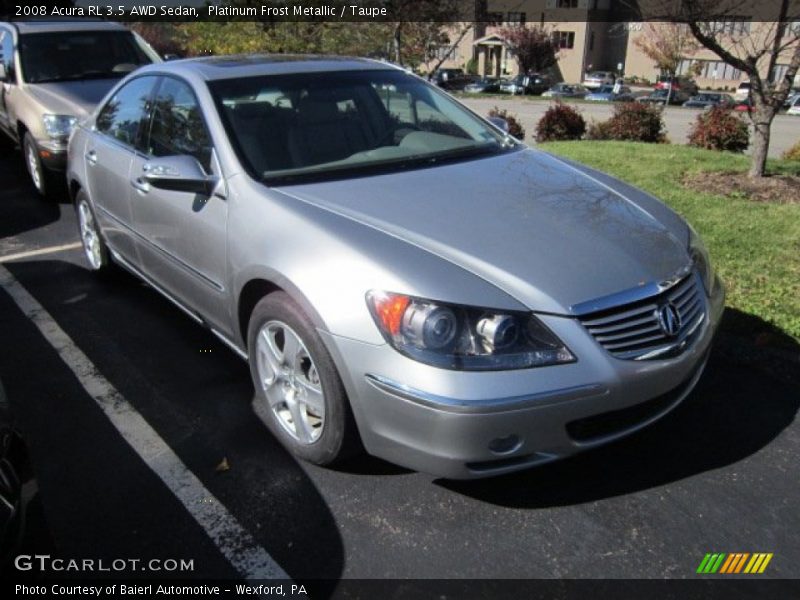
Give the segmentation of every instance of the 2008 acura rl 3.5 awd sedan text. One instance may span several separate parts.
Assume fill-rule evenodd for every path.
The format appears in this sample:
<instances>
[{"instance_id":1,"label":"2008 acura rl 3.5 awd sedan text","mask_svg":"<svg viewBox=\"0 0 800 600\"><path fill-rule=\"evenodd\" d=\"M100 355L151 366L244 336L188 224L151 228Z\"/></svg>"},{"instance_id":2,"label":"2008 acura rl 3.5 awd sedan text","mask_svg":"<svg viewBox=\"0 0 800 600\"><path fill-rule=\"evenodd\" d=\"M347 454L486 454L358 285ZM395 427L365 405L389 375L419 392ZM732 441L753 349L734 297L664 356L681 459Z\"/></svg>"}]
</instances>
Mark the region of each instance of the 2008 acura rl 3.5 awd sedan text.
<instances>
[{"instance_id":1,"label":"2008 acura rl 3.5 awd sedan text","mask_svg":"<svg viewBox=\"0 0 800 600\"><path fill-rule=\"evenodd\" d=\"M700 377L723 306L723 292L700 239L680 217L654 198L601 173L526 147L421 79L385 64L358 59L254 56L207 58L146 66L122 81L70 138L68 174L88 263L98 271L116 262L146 280L249 360L255 388L254 410L289 449L306 460L329 465L362 445L369 453L412 468L455 479L493 475L547 462L628 434L663 416L687 395Z\"/></svg>"}]
</instances>

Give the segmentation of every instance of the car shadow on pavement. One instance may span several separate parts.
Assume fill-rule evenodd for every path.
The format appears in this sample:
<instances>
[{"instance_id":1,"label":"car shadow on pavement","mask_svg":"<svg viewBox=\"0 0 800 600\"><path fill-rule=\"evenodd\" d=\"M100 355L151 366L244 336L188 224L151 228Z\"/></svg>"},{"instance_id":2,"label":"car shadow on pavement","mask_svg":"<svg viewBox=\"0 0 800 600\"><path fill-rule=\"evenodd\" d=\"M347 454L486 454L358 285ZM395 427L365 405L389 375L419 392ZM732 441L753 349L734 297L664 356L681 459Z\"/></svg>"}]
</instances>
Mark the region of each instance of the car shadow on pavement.
<instances>
[{"instance_id":1,"label":"car shadow on pavement","mask_svg":"<svg viewBox=\"0 0 800 600\"><path fill-rule=\"evenodd\" d=\"M66 185L62 193L58 195L56 201L47 201L40 198L30 182L18 149L0 131L0 156L5 157L0 162L0 179L3 183L2 190L2 202L0 202L0 239L39 228L59 220L61 212L60 197L63 195L66 202Z\"/></svg>"},{"instance_id":2,"label":"car shadow on pavement","mask_svg":"<svg viewBox=\"0 0 800 600\"><path fill-rule=\"evenodd\" d=\"M6 267L41 304L106 379L111 382L204 485L292 578L305 585L313 597L327 597L344 569L344 548L338 526L328 505L300 464L279 445L251 409L253 390L247 365L212 334L184 315L150 287L121 271L100 281L84 268L65 261L12 262ZM59 383L65 366L37 331L0 291L0 324L6 342L0 350L0 374L13 373L14 378L5 378L10 396L19 400L20 418L26 426L45 505L57 539L70 541L73 556L92 543L96 553L120 551L107 535L79 537L78 531L96 509L109 516L121 501L120 490L104 491L105 468L104 445L122 443L116 431L108 427L103 415L79 385L71 395ZM154 541L170 534L170 529L145 528L136 535ZM108 432L96 440L92 439L90 423ZM55 484L65 479L65 471L75 478L69 489ZM153 522L164 522L169 513L162 514L153 506ZM122 527L113 517L106 518L110 529ZM71 414L68 422L58 426L63 414ZM96 507L77 511L69 506Z\"/></svg>"},{"instance_id":3,"label":"car shadow on pavement","mask_svg":"<svg viewBox=\"0 0 800 600\"><path fill-rule=\"evenodd\" d=\"M781 348L784 358L800 357L800 345L756 317L727 309L715 346L704 374L695 389L679 407L656 423L620 441L547 465L514 474L481 480L465 481L435 480L441 487L488 503L515 508L539 508L573 505L631 493L667 484L744 460L764 448L792 423L800 406L800 383L775 372L748 365L754 354L761 350L754 340L763 339L765 331L782 338L772 345ZM740 335L743 322L748 324L747 330L756 334L746 338ZM749 344L751 352L742 347Z\"/></svg>"}]
</instances>

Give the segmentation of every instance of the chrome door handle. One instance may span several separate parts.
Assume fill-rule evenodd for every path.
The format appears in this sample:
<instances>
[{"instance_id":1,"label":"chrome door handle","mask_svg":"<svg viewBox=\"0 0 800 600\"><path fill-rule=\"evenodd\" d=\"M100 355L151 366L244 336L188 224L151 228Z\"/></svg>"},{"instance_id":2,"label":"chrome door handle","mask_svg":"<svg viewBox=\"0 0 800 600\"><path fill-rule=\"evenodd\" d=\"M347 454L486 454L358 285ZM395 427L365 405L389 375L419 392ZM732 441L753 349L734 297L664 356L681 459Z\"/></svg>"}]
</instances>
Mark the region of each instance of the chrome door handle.
<instances>
[{"instance_id":1,"label":"chrome door handle","mask_svg":"<svg viewBox=\"0 0 800 600\"><path fill-rule=\"evenodd\" d=\"M97 154L95 150L91 150L85 154L85 157L88 162L92 165L96 165L98 161Z\"/></svg>"},{"instance_id":2,"label":"chrome door handle","mask_svg":"<svg viewBox=\"0 0 800 600\"><path fill-rule=\"evenodd\" d=\"M139 192L146 195L150 190L150 184L142 179L138 178L131 181L131 185Z\"/></svg>"}]
</instances>

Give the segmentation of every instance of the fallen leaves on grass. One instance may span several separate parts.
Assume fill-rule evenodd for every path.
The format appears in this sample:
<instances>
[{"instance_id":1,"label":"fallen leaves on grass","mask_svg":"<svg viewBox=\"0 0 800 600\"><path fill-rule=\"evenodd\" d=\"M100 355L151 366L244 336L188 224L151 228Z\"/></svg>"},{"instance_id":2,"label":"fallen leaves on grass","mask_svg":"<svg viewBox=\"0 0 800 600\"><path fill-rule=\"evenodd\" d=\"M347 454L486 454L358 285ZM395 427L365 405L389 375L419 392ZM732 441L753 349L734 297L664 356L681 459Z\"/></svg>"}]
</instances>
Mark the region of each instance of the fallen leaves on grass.
<instances>
[{"instance_id":1,"label":"fallen leaves on grass","mask_svg":"<svg viewBox=\"0 0 800 600\"><path fill-rule=\"evenodd\" d=\"M686 174L683 179L684 186L696 191L734 198L746 199L758 202L765 202L783 204L791 204L800 203L800 176L790 175L772 175L756 179L749 179L746 173L738 172L703 172Z\"/></svg>"}]
</instances>

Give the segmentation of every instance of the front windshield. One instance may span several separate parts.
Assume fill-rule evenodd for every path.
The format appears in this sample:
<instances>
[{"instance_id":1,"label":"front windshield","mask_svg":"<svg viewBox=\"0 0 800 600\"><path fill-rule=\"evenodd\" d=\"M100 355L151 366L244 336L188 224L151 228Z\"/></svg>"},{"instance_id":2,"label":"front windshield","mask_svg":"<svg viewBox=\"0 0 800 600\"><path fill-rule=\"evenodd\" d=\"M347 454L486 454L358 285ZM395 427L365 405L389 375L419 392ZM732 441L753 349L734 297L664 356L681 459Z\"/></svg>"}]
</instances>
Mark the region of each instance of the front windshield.
<instances>
[{"instance_id":1,"label":"front windshield","mask_svg":"<svg viewBox=\"0 0 800 600\"><path fill-rule=\"evenodd\" d=\"M118 78L151 61L137 43L133 35L126 31L71 31L69 32L26 34L20 37L19 46L24 80L29 83L45 83L87 79Z\"/></svg>"},{"instance_id":2,"label":"front windshield","mask_svg":"<svg viewBox=\"0 0 800 600\"><path fill-rule=\"evenodd\" d=\"M286 182L312 178L343 176L365 171L415 168L447 160L460 160L507 151L520 146L512 138L478 118L445 94L416 77L394 70L365 70L348 72L306 73L219 80L210 82L209 86L229 136L243 164L255 178L270 182Z\"/></svg>"}]
</instances>

